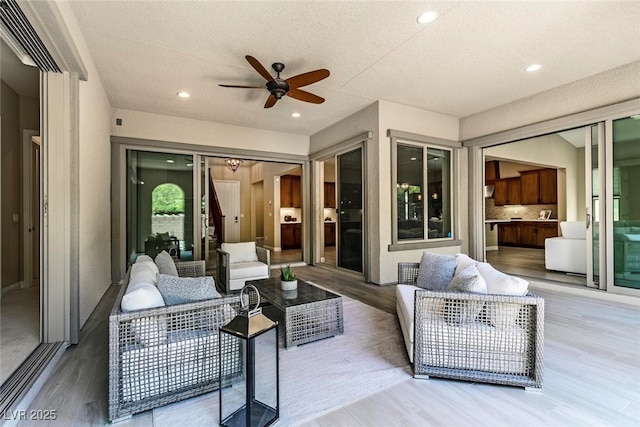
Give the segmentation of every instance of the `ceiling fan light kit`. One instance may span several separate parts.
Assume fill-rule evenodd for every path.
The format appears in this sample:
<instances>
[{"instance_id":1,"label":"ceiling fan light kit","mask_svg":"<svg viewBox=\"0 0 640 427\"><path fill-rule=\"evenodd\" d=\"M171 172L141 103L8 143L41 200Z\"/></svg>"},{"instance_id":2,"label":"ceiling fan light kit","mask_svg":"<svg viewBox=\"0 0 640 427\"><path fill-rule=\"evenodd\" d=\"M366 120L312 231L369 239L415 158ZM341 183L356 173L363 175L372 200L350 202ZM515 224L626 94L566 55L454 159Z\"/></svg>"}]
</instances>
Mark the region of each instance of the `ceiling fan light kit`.
<instances>
[{"instance_id":1,"label":"ceiling fan light kit","mask_svg":"<svg viewBox=\"0 0 640 427\"><path fill-rule=\"evenodd\" d=\"M270 94L265 103L264 108L271 108L279 100L284 96L288 96L298 100L311 103L320 104L324 102L324 98L298 88L315 83L328 77L331 73L326 69L321 69L301 74L285 79L280 78L280 72L284 71L285 65L277 61L271 65L277 75L275 78L266 70L258 60L248 54L245 58L249 63L261 76L267 80L265 86ZM261 86L227 85L221 84L218 86L232 88L246 88L250 89L259 88L264 88Z\"/></svg>"}]
</instances>

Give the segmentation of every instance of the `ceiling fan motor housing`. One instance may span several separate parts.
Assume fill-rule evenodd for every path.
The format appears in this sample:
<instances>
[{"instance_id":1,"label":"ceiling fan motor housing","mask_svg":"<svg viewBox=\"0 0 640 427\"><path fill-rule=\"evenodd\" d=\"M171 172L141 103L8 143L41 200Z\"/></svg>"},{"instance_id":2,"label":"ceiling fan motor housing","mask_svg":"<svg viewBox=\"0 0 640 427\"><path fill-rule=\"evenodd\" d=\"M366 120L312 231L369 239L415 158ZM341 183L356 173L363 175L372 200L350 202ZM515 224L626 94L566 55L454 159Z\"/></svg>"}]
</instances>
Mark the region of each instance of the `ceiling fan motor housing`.
<instances>
[{"instance_id":1,"label":"ceiling fan motor housing","mask_svg":"<svg viewBox=\"0 0 640 427\"><path fill-rule=\"evenodd\" d=\"M276 99L280 99L287 94L290 89L289 84L284 80L276 77L275 81L267 81L266 86L269 91Z\"/></svg>"}]
</instances>

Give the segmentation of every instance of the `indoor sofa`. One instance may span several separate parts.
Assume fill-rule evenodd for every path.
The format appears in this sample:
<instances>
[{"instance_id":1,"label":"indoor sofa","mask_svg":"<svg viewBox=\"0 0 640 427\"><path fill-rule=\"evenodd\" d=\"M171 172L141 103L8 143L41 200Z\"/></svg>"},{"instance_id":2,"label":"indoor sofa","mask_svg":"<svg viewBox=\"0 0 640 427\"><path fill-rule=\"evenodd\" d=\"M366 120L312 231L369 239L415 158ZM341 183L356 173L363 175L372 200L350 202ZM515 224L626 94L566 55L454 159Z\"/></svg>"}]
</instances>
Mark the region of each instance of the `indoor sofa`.
<instances>
[{"instance_id":1,"label":"indoor sofa","mask_svg":"<svg viewBox=\"0 0 640 427\"><path fill-rule=\"evenodd\" d=\"M171 305L164 304L162 297L158 298L153 284L132 282L137 262L129 270L126 281L116 299L109 318L109 420L118 421L140 412L218 389L220 385L218 335L219 328L234 318L240 305L239 295L215 298ZM180 278L205 276L205 261L175 262L175 268ZM231 353L230 363L222 369L224 378L232 378L241 372L239 347L222 348L222 353ZM154 274L146 272L149 281ZM150 308L138 308L144 303ZM138 301L132 301L132 294Z\"/></svg>"},{"instance_id":2,"label":"indoor sofa","mask_svg":"<svg viewBox=\"0 0 640 427\"><path fill-rule=\"evenodd\" d=\"M528 390L540 390L542 386L543 356L544 300L525 289L523 295L511 295L424 289L416 285L421 263L402 262L398 264L397 313L408 355L413 365L415 378L438 377L525 387ZM500 277L494 269L490 276L495 278Z\"/></svg>"}]
</instances>

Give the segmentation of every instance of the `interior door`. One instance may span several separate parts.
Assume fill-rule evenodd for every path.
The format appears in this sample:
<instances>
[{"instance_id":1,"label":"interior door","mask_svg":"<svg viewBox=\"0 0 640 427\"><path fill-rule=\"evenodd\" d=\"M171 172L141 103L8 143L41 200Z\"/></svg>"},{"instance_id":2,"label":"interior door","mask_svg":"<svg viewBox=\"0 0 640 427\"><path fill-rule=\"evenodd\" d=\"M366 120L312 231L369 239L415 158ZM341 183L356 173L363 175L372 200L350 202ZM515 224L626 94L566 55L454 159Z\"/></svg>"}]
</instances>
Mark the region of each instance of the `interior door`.
<instances>
[{"instance_id":1,"label":"interior door","mask_svg":"<svg viewBox=\"0 0 640 427\"><path fill-rule=\"evenodd\" d=\"M337 263L339 267L363 273L363 205L364 199L363 194L363 158L362 147L337 156L338 193L339 197L338 210Z\"/></svg>"},{"instance_id":2,"label":"interior door","mask_svg":"<svg viewBox=\"0 0 640 427\"><path fill-rule=\"evenodd\" d=\"M219 200L223 215L225 216L225 242L240 242L240 181L232 181L214 180L214 186Z\"/></svg>"},{"instance_id":3,"label":"interior door","mask_svg":"<svg viewBox=\"0 0 640 427\"><path fill-rule=\"evenodd\" d=\"M605 248L600 242L605 226L605 205L601 202L603 195L601 191L604 187L605 178L603 169L604 149L602 142L604 138L604 124L600 123L585 128L585 190L586 212L586 228L587 286L604 289L605 283L600 280L601 274L601 262L605 260L604 252Z\"/></svg>"}]
</instances>

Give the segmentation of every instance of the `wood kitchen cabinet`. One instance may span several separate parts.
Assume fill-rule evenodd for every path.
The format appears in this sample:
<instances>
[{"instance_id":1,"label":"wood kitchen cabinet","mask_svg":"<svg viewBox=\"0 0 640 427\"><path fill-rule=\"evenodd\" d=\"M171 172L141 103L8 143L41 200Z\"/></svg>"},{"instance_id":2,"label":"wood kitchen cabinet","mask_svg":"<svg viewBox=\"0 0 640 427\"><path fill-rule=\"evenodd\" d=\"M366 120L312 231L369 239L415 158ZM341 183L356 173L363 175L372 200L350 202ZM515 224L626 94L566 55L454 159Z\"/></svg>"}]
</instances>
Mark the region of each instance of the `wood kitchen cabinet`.
<instances>
[{"instance_id":1,"label":"wood kitchen cabinet","mask_svg":"<svg viewBox=\"0 0 640 427\"><path fill-rule=\"evenodd\" d=\"M302 236L302 230L301 223L293 223L289 224L281 224L281 249L297 249L301 248Z\"/></svg>"},{"instance_id":2,"label":"wood kitchen cabinet","mask_svg":"<svg viewBox=\"0 0 640 427\"><path fill-rule=\"evenodd\" d=\"M336 206L335 187L335 183L329 182L324 182L324 208L335 208Z\"/></svg>"},{"instance_id":3,"label":"wood kitchen cabinet","mask_svg":"<svg viewBox=\"0 0 640 427\"><path fill-rule=\"evenodd\" d=\"M500 178L499 165L499 161L489 161L485 163L485 185L493 185L496 180Z\"/></svg>"},{"instance_id":4,"label":"wood kitchen cabinet","mask_svg":"<svg viewBox=\"0 0 640 427\"><path fill-rule=\"evenodd\" d=\"M528 221L519 221L515 222L498 224L498 246L516 246L536 248L544 248L545 244L545 238L558 237L558 223L554 221L550 222Z\"/></svg>"},{"instance_id":5,"label":"wood kitchen cabinet","mask_svg":"<svg viewBox=\"0 0 640 427\"><path fill-rule=\"evenodd\" d=\"M326 223L328 222L324 223L324 242L325 246L335 246L336 242L336 223L332 222Z\"/></svg>"},{"instance_id":6,"label":"wood kitchen cabinet","mask_svg":"<svg viewBox=\"0 0 640 427\"><path fill-rule=\"evenodd\" d=\"M514 223L502 223L498 225L498 246L517 246L519 237L518 234L518 224Z\"/></svg>"},{"instance_id":7,"label":"wood kitchen cabinet","mask_svg":"<svg viewBox=\"0 0 640 427\"><path fill-rule=\"evenodd\" d=\"M514 178L496 179L495 181L494 202L496 206L509 205L517 205L521 204L520 187L521 189L520 178Z\"/></svg>"},{"instance_id":8,"label":"wood kitchen cabinet","mask_svg":"<svg viewBox=\"0 0 640 427\"><path fill-rule=\"evenodd\" d=\"M553 204L557 203L557 171L554 169L539 169L541 170L520 171L521 199L521 205L542 204Z\"/></svg>"},{"instance_id":9,"label":"wood kitchen cabinet","mask_svg":"<svg viewBox=\"0 0 640 427\"><path fill-rule=\"evenodd\" d=\"M299 208L302 206L301 199L301 180L300 176L288 175L284 175L280 177L280 191L281 207L292 207Z\"/></svg>"}]
</instances>

